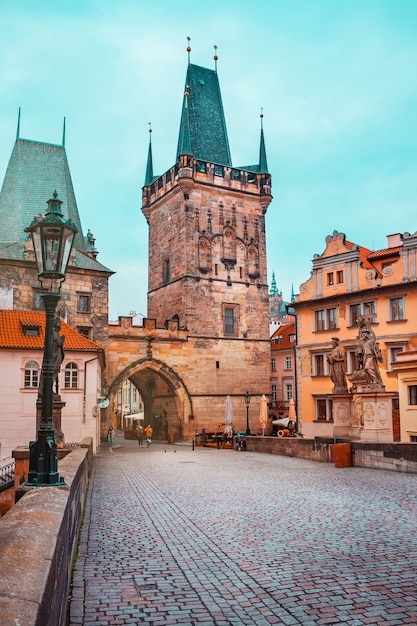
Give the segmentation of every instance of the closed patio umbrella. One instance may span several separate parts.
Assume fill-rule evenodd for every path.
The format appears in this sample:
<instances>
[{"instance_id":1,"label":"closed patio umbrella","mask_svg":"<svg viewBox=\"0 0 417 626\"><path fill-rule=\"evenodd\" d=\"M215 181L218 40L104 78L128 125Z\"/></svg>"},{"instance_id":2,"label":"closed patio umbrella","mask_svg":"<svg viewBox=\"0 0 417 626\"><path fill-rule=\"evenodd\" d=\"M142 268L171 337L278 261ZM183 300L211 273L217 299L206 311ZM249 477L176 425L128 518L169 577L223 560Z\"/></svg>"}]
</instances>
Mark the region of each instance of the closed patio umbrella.
<instances>
[{"instance_id":1,"label":"closed patio umbrella","mask_svg":"<svg viewBox=\"0 0 417 626\"><path fill-rule=\"evenodd\" d=\"M228 437L232 437L233 435L233 411L230 394L229 396L228 394L226 398L225 411L225 433Z\"/></svg>"},{"instance_id":2,"label":"closed patio umbrella","mask_svg":"<svg viewBox=\"0 0 417 626\"><path fill-rule=\"evenodd\" d=\"M265 394L263 394L261 398L261 404L259 421L261 426L262 432L263 436L267 425L268 415L268 407L267 400Z\"/></svg>"}]
</instances>

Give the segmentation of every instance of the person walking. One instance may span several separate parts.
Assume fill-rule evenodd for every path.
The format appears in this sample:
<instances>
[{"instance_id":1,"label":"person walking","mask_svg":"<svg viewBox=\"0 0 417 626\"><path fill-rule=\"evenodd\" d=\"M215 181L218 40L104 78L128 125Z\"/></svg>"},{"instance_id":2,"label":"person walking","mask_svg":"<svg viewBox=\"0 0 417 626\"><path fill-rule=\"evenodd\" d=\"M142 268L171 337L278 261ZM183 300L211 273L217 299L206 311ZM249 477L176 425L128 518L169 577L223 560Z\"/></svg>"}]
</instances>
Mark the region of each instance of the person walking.
<instances>
[{"instance_id":1,"label":"person walking","mask_svg":"<svg viewBox=\"0 0 417 626\"><path fill-rule=\"evenodd\" d=\"M136 428L136 430L139 447L142 447L143 449L143 444L144 430L141 424L139 422Z\"/></svg>"},{"instance_id":2,"label":"person walking","mask_svg":"<svg viewBox=\"0 0 417 626\"><path fill-rule=\"evenodd\" d=\"M145 429L145 433L146 437L147 447L148 447L151 445L152 441L153 430L150 424L148 424L148 425Z\"/></svg>"},{"instance_id":3,"label":"person walking","mask_svg":"<svg viewBox=\"0 0 417 626\"><path fill-rule=\"evenodd\" d=\"M113 440L115 433L115 431L112 425L111 425L108 430L107 437L108 443L111 448L113 444Z\"/></svg>"}]
</instances>

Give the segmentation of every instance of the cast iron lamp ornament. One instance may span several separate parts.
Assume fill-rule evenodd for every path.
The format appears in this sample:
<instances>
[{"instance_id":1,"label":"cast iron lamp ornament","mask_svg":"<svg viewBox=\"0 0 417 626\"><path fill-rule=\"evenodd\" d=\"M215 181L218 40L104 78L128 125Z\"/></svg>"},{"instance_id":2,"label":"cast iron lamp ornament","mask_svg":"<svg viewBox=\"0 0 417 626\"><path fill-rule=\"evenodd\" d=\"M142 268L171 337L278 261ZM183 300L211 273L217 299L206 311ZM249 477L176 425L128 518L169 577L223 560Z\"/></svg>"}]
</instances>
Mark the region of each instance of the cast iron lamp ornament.
<instances>
[{"instance_id":1,"label":"cast iron lamp ornament","mask_svg":"<svg viewBox=\"0 0 417 626\"><path fill-rule=\"evenodd\" d=\"M249 391L246 391L245 395L246 415L246 435L250 435L249 420L249 408L251 397Z\"/></svg>"},{"instance_id":2,"label":"cast iron lamp ornament","mask_svg":"<svg viewBox=\"0 0 417 626\"><path fill-rule=\"evenodd\" d=\"M61 285L65 278L68 263L75 235L78 229L70 219L66 220L61 211L62 201L58 199L56 190L52 199L48 200L48 208L44 217L40 218L35 217L31 224L25 231L31 236L35 253L39 279L43 292L41 296L45 306L46 320L42 376L41 417L37 435L37 441L29 443L30 451L28 485L41 487L62 485L64 481L63 477L59 477L57 452L52 415L53 415L53 392L54 360L53 335L55 310L60 297Z\"/></svg>"}]
</instances>

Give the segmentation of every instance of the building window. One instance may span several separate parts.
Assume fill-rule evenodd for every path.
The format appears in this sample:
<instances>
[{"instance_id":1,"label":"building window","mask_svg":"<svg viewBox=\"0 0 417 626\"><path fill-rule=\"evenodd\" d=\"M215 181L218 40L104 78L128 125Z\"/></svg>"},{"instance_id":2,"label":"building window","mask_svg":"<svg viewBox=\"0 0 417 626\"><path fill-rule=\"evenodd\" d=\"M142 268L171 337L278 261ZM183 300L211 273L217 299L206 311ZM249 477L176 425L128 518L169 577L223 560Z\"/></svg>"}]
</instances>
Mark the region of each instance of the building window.
<instances>
[{"instance_id":1,"label":"building window","mask_svg":"<svg viewBox=\"0 0 417 626\"><path fill-rule=\"evenodd\" d=\"M399 298L394 298L389 300L390 312L390 321L401 321L405 319L404 312L404 301L403 296Z\"/></svg>"},{"instance_id":2,"label":"building window","mask_svg":"<svg viewBox=\"0 0 417 626\"><path fill-rule=\"evenodd\" d=\"M79 294L78 297L78 312L91 312L91 295L87 294Z\"/></svg>"},{"instance_id":3,"label":"building window","mask_svg":"<svg viewBox=\"0 0 417 626\"><path fill-rule=\"evenodd\" d=\"M234 305L224 304L223 307L224 336L238 336L238 305Z\"/></svg>"},{"instance_id":4,"label":"building window","mask_svg":"<svg viewBox=\"0 0 417 626\"><path fill-rule=\"evenodd\" d=\"M292 368L292 357L290 356L285 356L284 359L284 370L291 370Z\"/></svg>"},{"instance_id":5,"label":"building window","mask_svg":"<svg viewBox=\"0 0 417 626\"><path fill-rule=\"evenodd\" d=\"M170 280L170 261L169 259L165 259L163 262L163 281L164 283L168 283Z\"/></svg>"},{"instance_id":6,"label":"building window","mask_svg":"<svg viewBox=\"0 0 417 626\"><path fill-rule=\"evenodd\" d=\"M277 386L276 384L272 384L271 387L271 396L273 401L276 401L277 399Z\"/></svg>"},{"instance_id":7,"label":"building window","mask_svg":"<svg viewBox=\"0 0 417 626\"><path fill-rule=\"evenodd\" d=\"M91 339L91 331L92 331L91 327L77 326L77 332L83 336L89 339Z\"/></svg>"},{"instance_id":8,"label":"building window","mask_svg":"<svg viewBox=\"0 0 417 626\"><path fill-rule=\"evenodd\" d=\"M284 381L284 398L286 402L289 402L293 397L293 386L292 382L288 382Z\"/></svg>"},{"instance_id":9,"label":"building window","mask_svg":"<svg viewBox=\"0 0 417 626\"><path fill-rule=\"evenodd\" d=\"M276 371L276 357L272 357L271 360L271 369L272 371Z\"/></svg>"},{"instance_id":10,"label":"building window","mask_svg":"<svg viewBox=\"0 0 417 626\"><path fill-rule=\"evenodd\" d=\"M327 369L327 363L326 356L323 352L322 354L314 354L312 358L312 376L325 376L328 374Z\"/></svg>"},{"instance_id":11,"label":"building window","mask_svg":"<svg viewBox=\"0 0 417 626\"><path fill-rule=\"evenodd\" d=\"M319 311L315 311L315 330L317 331L321 331L325 330L325 311L323 310L317 310Z\"/></svg>"},{"instance_id":12,"label":"building window","mask_svg":"<svg viewBox=\"0 0 417 626\"><path fill-rule=\"evenodd\" d=\"M65 370L64 387L67 389L73 389L78 388L78 368L76 364L71 362L66 365Z\"/></svg>"},{"instance_id":13,"label":"building window","mask_svg":"<svg viewBox=\"0 0 417 626\"><path fill-rule=\"evenodd\" d=\"M28 361L25 366L24 377L24 388L37 388L39 383L39 367L37 363L33 361Z\"/></svg>"},{"instance_id":14,"label":"building window","mask_svg":"<svg viewBox=\"0 0 417 626\"><path fill-rule=\"evenodd\" d=\"M408 386L408 395L409 405L417 405L417 385L412 385Z\"/></svg>"},{"instance_id":15,"label":"building window","mask_svg":"<svg viewBox=\"0 0 417 626\"><path fill-rule=\"evenodd\" d=\"M330 286L334 284L334 276L333 272L329 272L331 273L327 273L327 285Z\"/></svg>"},{"instance_id":16,"label":"building window","mask_svg":"<svg viewBox=\"0 0 417 626\"><path fill-rule=\"evenodd\" d=\"M388 371L392 371L393 369L392 365L398 360L398 354L406 349L406 344L404 343L405 344L401 344L393 345L389 346L388 353L389 358L388 367Z\"/></svg>"},{"instance_id":17,"label":"building window","mask_svg":"<svg viewBox=\"0 0 417 626\"><path fill-rule=\"evenodd\" d=\"M315 316L315 331L318 332L328 330L333 330L338 328L337 311L337 307L333 307L328 309L318 310L314 312Z\"/></svg>"},{"instance_id":18,"label":"building window","mask_svg":"<svg viewBox=\"0 0 417 626\"><path fill-rule=\"evenodd\" d=\"M337 309L335 308L330 308L326 310L327 318L327 329L336 329L337 327Z\"/></svg>"},{"instance_id":19,"label":"building window","mask_svg":"<svg viewBox=\"0 0 417 626\"><path fill-rule=\"evenodd\" d=\"M23 331L24 336L40 336L40 328L39 326L35 326L23 325L22 329Z\"/></svg>"},{"instance_id":20,"label":"building window","mask_svg":"<svg viewBox=\"0 0 417 626\"><path fill-rule=\"evenodd\" d=\"M346 352L347 364L347 374L351 374L355 371L356 367L356 352L354 351L348 351Z\"/></svg>"},{"instance_id":21,"label":"building window","mask_svg":"<svg viewBox=\"0 0 417 626\"><path fill-rule=\"evenodd\" d=\"M295 334L291 334L289 338L290 343L294 343L295 341Z\"/></svg>"},{"instance_id":22,"label":"building window","mask_svg":"<svg viewBox=\"0 0 417 626\"><path fill-rule=\"evenodd\" d=\"M325 397L321 398L316 398L315 407L316 405L316 421L333 421L332 410L332 399Z\"/></svg>"},{"instance_id":23,"label":"building window","mask_svg":"<svg viewBox=\"0 0 417 626\"><path fill-rule=\"evenodd\" d=\"M343 283L344 281L344 277L343 270L338 270L336 273L336 280L338 284Z\"/></svg>"},{"instance_id":24,"label":"building window","mask_svg":"<svg viewBox=\"0 0 417 626\"><path fill-rule=\"evenodd\" d=\"M349 322L350 326L357 326L360 318L363 317L373 323L377 323L376 312L376 305L375 301L371 301L367 302L355 304L350 305L349 310Z\"/></svg>"}]
</instances>

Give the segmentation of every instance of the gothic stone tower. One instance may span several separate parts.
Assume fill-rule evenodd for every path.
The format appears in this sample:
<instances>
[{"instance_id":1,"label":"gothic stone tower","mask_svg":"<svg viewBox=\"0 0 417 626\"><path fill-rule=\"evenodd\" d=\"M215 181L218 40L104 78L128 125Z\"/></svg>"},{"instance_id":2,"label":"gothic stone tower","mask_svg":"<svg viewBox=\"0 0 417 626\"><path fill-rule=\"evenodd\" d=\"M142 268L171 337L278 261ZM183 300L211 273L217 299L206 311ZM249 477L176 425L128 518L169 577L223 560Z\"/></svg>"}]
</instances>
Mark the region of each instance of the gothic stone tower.
<instances>
[{"instance_id":1,"label":"gothic stone tower","mask_svg":"<svg viewBox=\"0 0 417 626\"><path fill-rule=\"evenodd\" d=\"M153 176L152 145L150 141L146 175L142 198L142 209L149 226L149 263L148 318L155 318L157 327L168 326L172 319L188 332L188 340L194 343L194 356L199 355L192 378L200 382L193 401L195 410L199 406L200 422L223 421L222 409L227 395L231 395L236 408L244 415L243 397L247 389L252 395L251 414L259 416L258 401L263 393L269 394L270 353L269 340L269 308L266 255L265 214L271 199L271 178L268 172L262 124L258 165L233 167L231 159L217 72L189 63L187 73L177 152L177 163L161 176ZM213 417L213 406L216 406L217 415Z\"/></svg>"}]
</instances>

